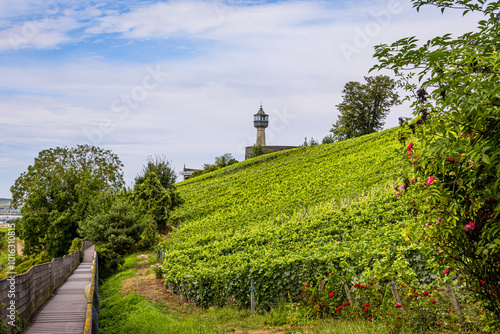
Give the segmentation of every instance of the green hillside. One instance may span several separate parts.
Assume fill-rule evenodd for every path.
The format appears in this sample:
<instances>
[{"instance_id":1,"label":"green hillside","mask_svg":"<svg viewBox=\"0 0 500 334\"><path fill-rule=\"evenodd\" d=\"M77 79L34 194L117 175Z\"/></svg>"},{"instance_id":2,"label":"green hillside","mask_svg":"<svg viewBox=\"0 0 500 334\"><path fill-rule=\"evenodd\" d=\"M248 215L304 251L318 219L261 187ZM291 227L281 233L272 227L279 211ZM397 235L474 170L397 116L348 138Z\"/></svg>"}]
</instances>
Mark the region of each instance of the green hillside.
<instances>
[{"instance_id":1,"label":"green hillside","mask_svg":"<svg viewBox=\"0 0 500 334\"><path fill-rule=\"evenodd\" d=\"M179 184L178 188L186 204L174 213L181 221L180 226L161 246L165 253L164 267L166 282L177 290L182 290L192 301L204 306L234 302L247 307L251 280L254 284L260 305L271 303L288 294L295 295L302 284L333 271L353 280L404 280L408 282L419 278L424 281L420 247L412 243L406 235L406 226L410 220L404 200L396 198L394 189L399 169L396 150L400 148L395 129L338 143L294 149L261 156Z\"/></svg>"}]
</instances>

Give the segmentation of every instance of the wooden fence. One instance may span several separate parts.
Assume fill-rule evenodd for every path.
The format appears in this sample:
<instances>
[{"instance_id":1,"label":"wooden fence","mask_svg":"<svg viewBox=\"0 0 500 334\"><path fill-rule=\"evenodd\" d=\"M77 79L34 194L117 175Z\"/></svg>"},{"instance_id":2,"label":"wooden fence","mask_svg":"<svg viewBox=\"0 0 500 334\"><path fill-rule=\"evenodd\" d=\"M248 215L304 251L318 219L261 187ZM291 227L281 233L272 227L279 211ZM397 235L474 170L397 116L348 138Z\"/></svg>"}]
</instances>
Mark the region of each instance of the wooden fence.
<instances>
[{"instance_id":1,"label":"wooden fence","mask_svg":"<svg viewBox=\"0 0 500 334\"><path fill-rule=\"evenodd\" d=\"M85 325L84 330L84 334L99 334L99 304L98 281L98 254L94 250L94 259L92 265L92 276L87 298L87 307Z\"/></svg>"},{"instance_id":2,"label":"wooden fence","mask_svg":"<svg viewBox=\"0 0 500 334\"><path fill-rule=\"evenodd\" d=\"M93 244L88 241L84 241L82 245L81 250L65 256L61 258L55 258L50 262L33 266L25 273L0 280L0 324L4 323L6 325L12 321L18 326L29 319L34 312L50 297L53 291L61 285L80 263L83 251ZM12 332L15 327L11 326L7 326L7 334Z\"/></svg>"}]
</instances>

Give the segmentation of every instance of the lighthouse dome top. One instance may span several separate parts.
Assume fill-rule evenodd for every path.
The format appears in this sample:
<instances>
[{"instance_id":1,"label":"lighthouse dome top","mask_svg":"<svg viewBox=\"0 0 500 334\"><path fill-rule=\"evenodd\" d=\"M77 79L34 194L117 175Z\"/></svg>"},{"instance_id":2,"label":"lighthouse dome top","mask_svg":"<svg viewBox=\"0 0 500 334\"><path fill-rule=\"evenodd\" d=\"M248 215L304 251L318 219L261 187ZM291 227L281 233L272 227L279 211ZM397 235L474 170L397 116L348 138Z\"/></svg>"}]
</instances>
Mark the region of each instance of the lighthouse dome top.
<instances>
[{"instance_id":1,"label":"lighthouse dome top","mask_svg":"<svg viewBox=\"0 0 500 334\"><path fill-rule=\"evenodd\" d=\"M269 115L265 114L261 104L259 111L254 115L254 127L259 128L264 128L268 127L269 121Z\"/></svg>"}]
</instances>

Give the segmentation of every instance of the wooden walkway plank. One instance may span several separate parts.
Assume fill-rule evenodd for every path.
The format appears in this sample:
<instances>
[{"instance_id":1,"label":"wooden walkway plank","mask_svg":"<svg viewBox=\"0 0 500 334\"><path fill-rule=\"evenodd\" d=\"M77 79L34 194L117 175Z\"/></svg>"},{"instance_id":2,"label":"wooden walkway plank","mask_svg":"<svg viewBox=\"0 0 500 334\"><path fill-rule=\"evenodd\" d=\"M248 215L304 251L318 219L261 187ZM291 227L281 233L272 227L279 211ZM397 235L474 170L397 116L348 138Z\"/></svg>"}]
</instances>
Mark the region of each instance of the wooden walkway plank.
<instances>
[{"instance_id":1,"label":"wooden walkway plank","mask_svg":"<svg viewBox=\"0 0 500 334\"><path fill-rule=\"evenodd\" d=\"M86 286L90 284L92 275L91 269L92 265L94 250L94 245L84 250L84 259L78 267L55 292L39 310L28 327L21 332L24 334L82 334L84 330L86 316L87 300L84 295L84 290Z\"/></svg>"}]
</instances>

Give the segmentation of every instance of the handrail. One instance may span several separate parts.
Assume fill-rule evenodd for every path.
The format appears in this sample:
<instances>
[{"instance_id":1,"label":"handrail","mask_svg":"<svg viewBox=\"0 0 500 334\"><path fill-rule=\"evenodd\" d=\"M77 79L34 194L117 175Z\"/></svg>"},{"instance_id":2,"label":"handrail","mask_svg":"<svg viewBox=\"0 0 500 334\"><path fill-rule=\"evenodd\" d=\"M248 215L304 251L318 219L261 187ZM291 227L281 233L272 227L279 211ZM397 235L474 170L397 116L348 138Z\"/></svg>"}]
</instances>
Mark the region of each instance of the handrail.
<instances>
[{"instance_id":1,"label":"handrail","mask_svg":"<svg viewBox=\"0 0 500 334\"><path fill-rule=\"evenodd\" d=\"M11 315L7 313L7 308L0 308L0 323L9 321L16 316L16 325L20 327L24 320L28 320L46 301L51 295L79 265L80 261L80 257L84 250L92 244L85 240L82 245L81 250L65 256L61 258L54 258L49 262L38 264L31 267L24 273L0 280L0 304L11 305L14 300L15 309L11 311L16 313ZM14 331L14 326L8 326L7 333ZM6 293L12 289L12 294Z\"/></svg>"},{"instance_id":2,"label":"handrail","mask_svg":"<svg viewBox=\"0 0 500 334\"><path fill-rule=\"evenodd\" d=\"M94 251L94 259L92 265L92 274L89 292L88 291L87 304L86 317L84 330L84 334L99 334L99 329L98 325L99 319L99 315L98 311L99 307L99 303L98 284L97 286L98 278L98 260L97 253L98 252Z\"/></svg>"}]
</instances>

